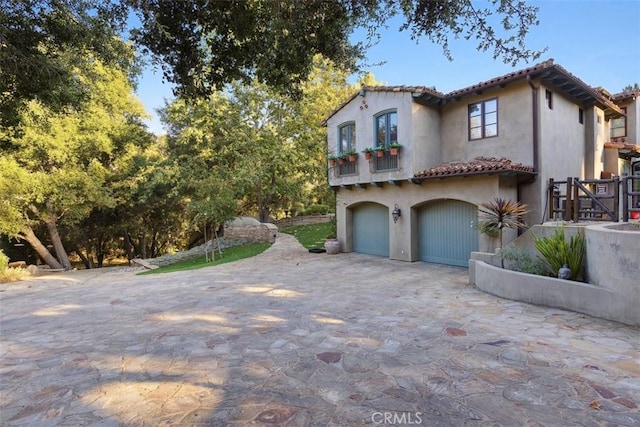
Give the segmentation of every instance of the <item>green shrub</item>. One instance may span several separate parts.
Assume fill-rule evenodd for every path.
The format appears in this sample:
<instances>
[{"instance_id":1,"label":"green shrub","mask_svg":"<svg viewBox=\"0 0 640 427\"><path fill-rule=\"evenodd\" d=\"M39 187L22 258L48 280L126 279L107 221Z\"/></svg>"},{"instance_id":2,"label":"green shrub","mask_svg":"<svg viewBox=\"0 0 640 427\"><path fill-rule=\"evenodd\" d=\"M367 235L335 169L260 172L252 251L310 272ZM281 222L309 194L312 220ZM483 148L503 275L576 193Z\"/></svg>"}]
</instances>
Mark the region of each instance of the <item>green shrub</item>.
<instances>
[{"instance_id":1,"label":"green shrub","mask_svg":"<svg viewBox=\"0 0 640 427\"><path fill-rule=\"evenodd\" d=\"M328 210L329 210L328 206L319 204L311 204L306 210L307 214L327 214Z\"/></svg>"},{"instance_id":2,"label":"green shrub","mask_svg":"<svg viewBox=\"0 0 640 427\"><path fill-rule=\"evenodd\" d=\"M530 274L541 275L547 275L547 268L545 262L541 259L539 257L533 258L527 250L523 248L514 246L506 246L502 251L505 262L505 268L512 270Z\"/></svg>"},{"instance_id":3,"label":"green shrub","mask_svg":"<svg viewBox=\"0 0 640 427\"><path fill-rule=\"evenodd\" d=\"M4 253L0 248L0 275L3 275L6 271L8 266L9 258L8 256L4 254Z\"/></svg>"},{"instance_id":4,"label":"green shrub","mask_svg":"<svg viewBox=\"0 0 640 427\"><path fill-rule=\"evenodd\" d=\"M572 236L569 241L566 240L564 227L554 230L553 236L540 238L534 236L535 247L541 253L545 260L548 270L553 276L557 277L558 270L566 263L572 272L570 280L576 280L581 276L584 265L586 253L586 241L582 232Z\"/></svg>"}]
</instances>

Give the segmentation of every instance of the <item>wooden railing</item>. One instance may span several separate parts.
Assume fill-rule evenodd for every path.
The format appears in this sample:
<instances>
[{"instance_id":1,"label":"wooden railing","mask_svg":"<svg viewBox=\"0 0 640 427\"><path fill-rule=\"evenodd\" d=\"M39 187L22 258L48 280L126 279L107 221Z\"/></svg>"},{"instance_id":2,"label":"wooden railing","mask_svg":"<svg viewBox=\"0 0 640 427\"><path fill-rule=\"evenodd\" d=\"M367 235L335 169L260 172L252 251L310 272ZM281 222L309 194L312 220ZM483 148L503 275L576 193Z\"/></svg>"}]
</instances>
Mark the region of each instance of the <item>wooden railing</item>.
<instances>
[{"instance_id":1,"label":"wooden railing","mask_svg":"<svg viewBox=\"0 0 640 427\"><path fill-rule=\"evenodd\" d=\"M582 180L570 177L563 181L557 181L550 179L548 185L548 213L549 219L572 221L610 221L617 222L621 219L626 222L631 218L640 217L640 175L615 177L610 179L590 180Z\"/></svg>"}]
</instances>

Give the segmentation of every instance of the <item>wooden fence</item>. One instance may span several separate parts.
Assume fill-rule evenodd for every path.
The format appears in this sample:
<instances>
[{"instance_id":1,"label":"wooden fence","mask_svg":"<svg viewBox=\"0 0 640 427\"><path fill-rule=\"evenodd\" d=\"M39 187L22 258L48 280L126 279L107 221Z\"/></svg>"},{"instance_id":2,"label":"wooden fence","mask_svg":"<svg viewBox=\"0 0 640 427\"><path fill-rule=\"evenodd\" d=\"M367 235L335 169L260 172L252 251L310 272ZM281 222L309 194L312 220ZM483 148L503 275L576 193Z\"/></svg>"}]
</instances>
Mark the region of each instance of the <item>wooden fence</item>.
<instances>
[{"instance_id":1,"label":"wooden fence","mask_svg":"<svg viewBox=\"0 0 640 427\"><path fill-rule=\"evenodd\" d=\"M579 221L610 221L617 222L621 220L626 222L630 219L640 219L640 174L631 176L613 177L609 179L589 180L582 180L576 177L569 177L564 181L557 181L550 179L548 185L548 211L549 219L553 219L578 222Z\"/></svg>"}]
</instances>

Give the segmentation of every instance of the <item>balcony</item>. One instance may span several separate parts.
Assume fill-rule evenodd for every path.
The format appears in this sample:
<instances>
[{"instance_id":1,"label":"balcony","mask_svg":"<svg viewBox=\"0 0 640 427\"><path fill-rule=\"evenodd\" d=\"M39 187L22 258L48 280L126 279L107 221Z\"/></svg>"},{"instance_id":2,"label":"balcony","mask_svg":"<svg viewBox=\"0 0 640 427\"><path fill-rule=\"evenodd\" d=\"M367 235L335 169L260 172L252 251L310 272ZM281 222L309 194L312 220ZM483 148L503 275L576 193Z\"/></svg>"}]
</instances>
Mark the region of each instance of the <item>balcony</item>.
<instances>
[{"instance_id":1,"label":"balcony","mask_svg":"<svg viewBox=\"0 0 640 427\"><path fill-rule=\"evenodd\" d=\"M353 160L349 160L349 158L345 158L338 162L334 168L334 175L337 177L352 175L356 175L358 172L357 166L358 161L357 157Z\"/></svg>"},{"instance_id":2,"label":"balcony","mask_svg":"<svg viewBox=\"0 0 640 427\"><path fill-rule=\"evenodd\" d=\"M399 169L400 167L399 157L400 157L399 153L391 154L391 151L383 151L384 155L382 157L378 157L375 153L371 160L371 167L372 172L379 172Z\"/></svg>"}]
</instances>

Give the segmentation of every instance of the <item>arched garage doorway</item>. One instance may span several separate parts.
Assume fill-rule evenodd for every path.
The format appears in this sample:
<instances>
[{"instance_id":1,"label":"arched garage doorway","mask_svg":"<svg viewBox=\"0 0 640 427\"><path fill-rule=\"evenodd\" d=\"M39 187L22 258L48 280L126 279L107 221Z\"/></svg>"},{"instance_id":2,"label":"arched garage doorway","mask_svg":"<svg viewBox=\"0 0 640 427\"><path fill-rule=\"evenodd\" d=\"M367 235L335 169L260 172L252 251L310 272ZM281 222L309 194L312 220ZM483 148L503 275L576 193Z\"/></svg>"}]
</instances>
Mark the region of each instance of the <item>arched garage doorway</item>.
<instances>
[{"instance_id":1,"label":"arched garage doorway","mask_svg":"<svg viewBox=\"0 0 640 427\"><path fill-rule=\"evenodd\" d=\"M368 202L355 206L352 210L352 224L353 248L354 252L380 256L389 256L389 212L386 206L375 203Z\"/></svg>"},{"instance_id":2,"label":"arched garage doorway","mask_svg":"<svg viewBox=\"0 0 640 427\"><path fill-rule=\"evenodd\" d=\"M426 204L418 210L419 251L421 260L429 262L458 266L468 267L468 261L470 257L470 252L478 250L478 232L476 228L477 218L477 206L457 200L438 200Z\"/></svg>"}]
</instances>

